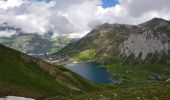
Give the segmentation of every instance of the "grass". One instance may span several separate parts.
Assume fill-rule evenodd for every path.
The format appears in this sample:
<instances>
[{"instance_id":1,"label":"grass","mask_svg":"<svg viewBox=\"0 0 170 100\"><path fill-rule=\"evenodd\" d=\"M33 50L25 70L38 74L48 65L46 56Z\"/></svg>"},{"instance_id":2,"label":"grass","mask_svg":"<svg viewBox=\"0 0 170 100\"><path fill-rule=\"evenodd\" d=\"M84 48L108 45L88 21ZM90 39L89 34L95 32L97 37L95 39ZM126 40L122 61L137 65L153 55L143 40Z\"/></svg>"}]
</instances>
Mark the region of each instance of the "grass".
<instances>
[{"instance_id":1,"label":"grass","mask_svg":"<svg viewBox=\"0 0 170 100\"><path fill-rule=\"evenodd\" d=\"M144 81L148 79L150 77L148 76L153 76L157 75L161 76L162 75L167 76L165 77L170 78L170 69L169 65L157 64L134 64L136 65L132 64L113 64L111 65L104 65L112 75L113 77L117 77L122 79L125 80L140 81Z\"/></svg>"},{"instance_id":2,"label":"grass","mask_svg":"<svg viewBox=\"0 0 170 100\"><path fill-rule=\"evenodd\" d=\"M51 98L55 100L61 99L59 100L68 100L69 98L75 100L98 100L106 98L112 100L134 100L138 99L145 100L169 100L170 90L170 82L160 81L155 81L149 80L149 76L159 76L164 75L168 79L170 79L170 69L169 65L163 64L140 64L112 63L107 63L103 65L112 75L114 79L121 81L119 84L94 84L96 85L90 83L86 80L72 72L62 67L53 65L25 55L21 53L5 47L0 45L0 96L13 95L19 96L30 97L37 99L44 99L53 97L55 98ZM76 57L81 58L89 58L93 55L94 51L93 50L89 50Z\"/></svg>"},{"instance_id":3,"label":"grass","mask_svg":"<svg viewBox=\"0 0 170 100\"><path fill-rule=\"evenodd\" d=\"M106 88L104 89L107 89L102 92L96 92L90 93L83 95L77 96L73 99L76 100L104 100L102 99L106 98L106 100L138 100L169 100L170 91L170 87L169 83L124 83L126 84L116 85L111 85L103 86L105 85L101 86Z\"/></svg>"},{"instance_id":4,"label":"grass","mask_svg":"<svg viewBox=\"0 0 170 100\"><path fill-rule=\"evenodd\" d=\"M63 85L56 82L54 78L46 73L42 70L40 69L38 65L30 63L25 63L20 65L20 64L9 63L8 61L2 60L1 59L0 66L1 64L0 71L1 69L0 76L0 81L3 83L5 83L5 87L0 87L1 89L0 91L3 92L8 90L8 88L13 90L11 92L14 90L17 96L17 91L21 91L25 94L30 93L33 91L35 92L32 92L36 94L33 95L40 95L40 94L44 96L53 95L66 95L69 93L66 91L70 90L68 88L63 86ZM17 88L17 90L12 89L14 88ZM48 90L48 94L47 92ZM3 90L5 91L2 91Z\"/></svg>"},{"instance_id":5,"label":"grass","mask_svg":"<svg viewBox=\"0 0 170 100\"><path fill-rule=\"evenodd\" d=\"M92 59L96 53L96 50L94 49L90 49L92 50L87 50L78 54L79 55L74 56L73 59L75 61L80 61L78 62L83 61L87 61L92 60Z\"/></svg>"},{"instance_id":6,"label":"grass","mask_svg":"<svg viewBox=\"0 0 170 100\"><path fill-rule=\"evenodd\" d=\"M149 80L148 78L149 76L160 75L165 75L167 79L167 80L170 79L170 69L169 65L157 64L135 64L137 65L131 64L122 64L118 63L116 64L108 65L104 65L112 75L113 77L113 79L117 79L121 81L120 82L119 84L95 84L103 91L95 91L88 93L78 95L74 95L70 96L71 99L76 100L168 100L170 99L169 94L170 96L170 81L158 81ZM54 100L58 100L58 99L62 100L66 100L69 98L62 97L59 97L54 99Z\"/></svg>"},{"instance_id":7,"label":"grass","mask_svg":"<svg viewBox=\"0 0 170 100\"><path fill-rule=\"evenodd\" d=\"M104 100L102 99L111 100L168 100L170 99L169 94L170 96L170 81L159 81L149 80L149 76L160 75L165 75L167 79L167 80L170 79L170 69L169 65L157 64L135 64L137 65L129 64L122 64L118 63L116 64L108 65L104 65L108 71L112 74L114 80L115 79L120 81L120 83L118 84L100 84L99 87L103 89L103 91L88 93L84 95L75 96L74 99L75 100Z\"/></svg>"},{"instance_id":8,"label":"grass","mask_svg":"<svg viewBox=\"0 0 170 100\"><path fill-rule=\"evenodd\" d=\"M14 35L10 37L0 37L0 43L1 43L6 46L22 52L29 54L41 54L52 53L57 52L72 40L65 36L58 37L54 39L50 40L48 40L48 39L38 35L34 34L23 34L21 35Z\"/></svg>"},{"instance_id":9,"label":"grass","mask_svg":"<svg viewBox=\"0 0 170 100\"><path fill-rule=\"evenodd\" d=\"M71 95L77 95L99 90L99 88L90 83L86 80L74 73L62 67L53 65L28 56L22 53L15 51L4 46L0 45L0 96L12 95L16 96L20 96L29 97L37 99L45 99L47 98L56 96L61 97L68 97Z\"/></svg>"}]
</instances>

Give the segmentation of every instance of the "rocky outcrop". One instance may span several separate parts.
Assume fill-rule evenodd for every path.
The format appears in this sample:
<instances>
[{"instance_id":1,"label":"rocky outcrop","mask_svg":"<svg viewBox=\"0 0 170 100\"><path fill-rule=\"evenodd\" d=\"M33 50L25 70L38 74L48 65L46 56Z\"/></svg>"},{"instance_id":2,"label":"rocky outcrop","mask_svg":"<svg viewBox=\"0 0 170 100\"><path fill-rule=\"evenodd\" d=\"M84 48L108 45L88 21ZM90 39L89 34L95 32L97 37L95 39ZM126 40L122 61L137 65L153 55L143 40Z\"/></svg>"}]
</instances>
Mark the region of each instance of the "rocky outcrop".
<instances>
[{"instance_id":1,"label":"rocky outcrop","mask_svg":"<svg viewBox=\"0 0 170 100\"><path fill-rule=\"evenodd\" d=\"M66 57L71 59L75 57L80 55L80 53L88 50L92 50L96 51L90 60L97 61L102 63L127 62L151 63L160 62L166 63L170 63L170 22L163 19L158 18L154 18L154 19L139 25L134 25L112 24L104 24L97 27L89 33L84 37L78 41L70 44L57 53L52 54L47 56L45 60L55 61L57 57L58 59Z\"/></svg>"},{"instance_id":2,"label":"rocky outcrop","mask_svg":"<svg viewBox=\"0 0 170 100\"><path fill-rule=\"evenodd\" d=\"M134 33L132 33L130 34L127 40L124 41L120 46L120 50L121 50L120 54L127 57L131 55L132 54L134 54L135 58L142 58L140 59L145 60L147 58L148 54L153 54L155 53L161 57L161 55L165 54L166 55L170 55L169 53L170 47L169 49L170 45L170 42L169 44L170 38L165 34L159 33L155 34L152 30L147 30L140 34Z\"/></svg>"}]
</instances>

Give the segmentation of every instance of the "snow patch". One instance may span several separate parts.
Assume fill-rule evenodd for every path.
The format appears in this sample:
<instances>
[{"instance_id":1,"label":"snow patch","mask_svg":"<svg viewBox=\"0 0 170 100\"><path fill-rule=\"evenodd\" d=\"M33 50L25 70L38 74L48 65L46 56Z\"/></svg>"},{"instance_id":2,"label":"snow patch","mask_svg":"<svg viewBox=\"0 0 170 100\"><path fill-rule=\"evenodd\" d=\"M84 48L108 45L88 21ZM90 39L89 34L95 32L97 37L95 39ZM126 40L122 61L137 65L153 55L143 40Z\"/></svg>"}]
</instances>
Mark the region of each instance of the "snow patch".
<instances>
[{"instance_id":1,"label":"snow patch","mask_svg":"<svg viewBox=\"0 0 170 100\"><path fill-rule=\"evenodd\" d=\"M0 98L0 100L34 100L36 99L27 98L23 97L11 96L5 96L7 97Z\"/></svg>"}]
</instances>

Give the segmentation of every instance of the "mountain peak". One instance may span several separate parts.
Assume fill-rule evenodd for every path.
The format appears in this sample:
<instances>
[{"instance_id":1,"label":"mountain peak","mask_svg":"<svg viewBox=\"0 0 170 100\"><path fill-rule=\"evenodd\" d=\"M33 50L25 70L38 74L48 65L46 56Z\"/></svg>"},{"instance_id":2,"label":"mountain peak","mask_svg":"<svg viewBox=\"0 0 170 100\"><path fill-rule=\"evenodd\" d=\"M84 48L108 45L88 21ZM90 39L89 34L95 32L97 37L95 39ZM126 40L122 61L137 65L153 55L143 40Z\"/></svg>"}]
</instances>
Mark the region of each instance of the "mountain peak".
<instances>
[{"instance_id":1,"label":"mountain peak","mask_svg":"<svg viewBox=\"0 0 170 100\"><path fill-rule=\"evenodd\" d=\"M154 18L144 23L140 24L140 26L153 28L158 27L162 27L170 24L170 21L164 20L166 19L158 18Z\"/></svg>"},{"instance_id":2,"label":"mountain peak","mask_svg":"<svg viewBox=\"0 0 170 100\"><path fill-rule=\"evenodd\" d=\"M103 23L105 24L102 24L96 27L95 29L103 29L108 28L112 26L112 24L107 23Z\"/></svg>"},{"instance_id":3,"label":"mountain peak","mask_svg":"<svg viewBox=\"0 0 170 100\"><path fill-rule=\"evenodd\" d=\"M167 20L160 18L156 17L150 20L151 21L165 21Z\"/></svg>"},{"instance_id":4,"label":"mountain peak","mask_svg":"<svg viewBox=\"0 0 170 100\"><path fill-rule=\"evenodd\" d=\"M151 20L137 26L136 25L114 24L107 24L107 23L100 25L94 30L92 31L80 40L74 43L69 45L57 53L49 55L48 58L52 61L62 61L61 59L66 57L71 61L75 58L77 59L74 61L84 61L84 59L88 59L85 61L92 61L97 59L100 63L112 63L107 61L118 62L132 62L132 61L136 63L152 63L156 62L165 63L169 64L170 60L169 47L168 48L169 42L168 43L170 34L169 31L170 22L160 18L155 18ZM82 57L82 53L85 54L90 55L86 58Z\"/></svg>"}]
</instances>

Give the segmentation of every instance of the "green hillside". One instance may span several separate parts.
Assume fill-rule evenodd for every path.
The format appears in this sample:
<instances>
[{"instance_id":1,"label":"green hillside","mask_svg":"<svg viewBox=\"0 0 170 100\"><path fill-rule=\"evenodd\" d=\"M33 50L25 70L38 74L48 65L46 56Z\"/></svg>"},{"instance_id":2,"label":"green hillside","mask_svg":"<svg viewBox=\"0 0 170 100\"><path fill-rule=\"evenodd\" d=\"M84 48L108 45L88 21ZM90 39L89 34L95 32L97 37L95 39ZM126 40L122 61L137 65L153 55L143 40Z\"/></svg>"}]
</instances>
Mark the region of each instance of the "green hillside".
<instances>
[{"instance_id":1,"label":"green hillside","mask_svg":"<svg viewBox=\"0 0 170 100\"><path fill-rule=\"evenodd\" d=\"M169 35L170 29L170 22L159 18L155 18L147 22L139 25L133 25L111 24L105 24L101 25L94 29L84 37L77 42L73 42L68 45L64 48L58 52L44 57L46 61L50 61L55 62L62 64L68 64L64 62L70 63L75 62L97 62L101 63L103 67L105 67L112 75L112 79L116 80L113 84L109 84L99 85L105 90L96 92L75 96L75 100L120 100L169 100L170 90L170 47L169 49L170 41Z\"/></svg>"},{"instance_id":2,"label":"green hillside","mask_svg":"<svg viewBox=\"0 0 170 100\"><path fill-rule=\"evenodd\" d=\"M112 24L105 24L101 25L94 29L89 33L81 39L79 41L71 43L64 48L58 52L50 55L47 58L52 61L56 61L67 57L69 61L76 61L80 62L89 61L96 61L105 64L112 64L120 62L121 63L128 63L126 64L133 63L162 63L166 64L170 62L170 47L169 49L170 41L169 37L170 27L170 21L167 21L163 19L158 18L154 18L154 19L139 25L134 25Z\"/></svg>"},{"instance_id":3,"label":"green hillside","mask_svg":"<svg viewBox=\"0 0 170 100\"><path fill-rule=\"evenodd\" d=\"M169 100L170 90L170 67L169 63L170 59L169 41L170 22L159 18L155 18L155 19L139 25L134 26L130 25L113 24L105 24L101 25L92 31L84 37L78 41L72 42L67 46L58 52L53 54L43 56L44 60L54 63L56 62L62 65L63 64L71 63L75 61L80 62L97 62L101 63L103 67L111 73L114 81L110 84L91 84L86 80L72 72L66 69L62 66L57 65L53 65L48 63L26 55L22 53L8 48L0 44L0 96L11 95L21 96L34 98L43 100L47 98L53 98L50 100L66 100L70 99L75 100Z\"/></svg>"},{"instance_id":4,"label":"green hillside","mask_svg":"<svg viewBox=\"0 0 170 100\"><path fill-rule=\"evenodd\" d=\"M22 52L28 54L34 54L34 55L38 54L53 53L58 51L66 45L71 41L73 40L71 39L66 36L59 36L53 39L49 38L46 38L42 36L34 34L20 34L18 35L13 35L9 37L0 37L0 43L6 46Z\"/></svg>"},{"instance_id":5,"label":"green hillside","mask_svg":"<svg viewBox=\"0 0 170 100\"><path fill-rule=\"evenodd\" d=\"M31 57L26 55L22 53L8 48L2 45L0 45L0 96L13 95L20 96L29 97L37 99L44 99L46 98L55 96L60 97L66 97L66 98L73 95L87 92L96 90L97 88L79 76L62 67L53 65L47 63Z\"/></svg>"}]
</instances>

